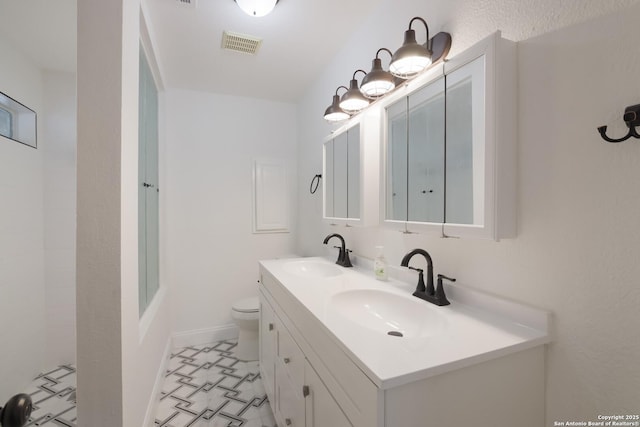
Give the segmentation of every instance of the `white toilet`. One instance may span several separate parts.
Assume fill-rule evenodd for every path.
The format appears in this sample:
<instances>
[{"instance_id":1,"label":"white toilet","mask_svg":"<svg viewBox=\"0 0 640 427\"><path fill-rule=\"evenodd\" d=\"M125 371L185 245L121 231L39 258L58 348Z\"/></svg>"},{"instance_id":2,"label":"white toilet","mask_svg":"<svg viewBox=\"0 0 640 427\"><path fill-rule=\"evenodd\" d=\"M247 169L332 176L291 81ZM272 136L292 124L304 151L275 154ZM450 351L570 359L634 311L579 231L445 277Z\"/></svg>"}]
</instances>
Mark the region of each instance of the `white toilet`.
<instances>
[{"instance_id":1,"label":"white toilet","mask_svg":"<svg viewBox=\"0 0 640 427\"><path fill-rule=\"evenodd\" d=\"M231 316L239 329L238 343L234 353L239 360L246 361L253 361L258 360L259 344L258 338L259 328L259 301L258 296L237 301L232 306Z\"/></svg>"}]
</instances>

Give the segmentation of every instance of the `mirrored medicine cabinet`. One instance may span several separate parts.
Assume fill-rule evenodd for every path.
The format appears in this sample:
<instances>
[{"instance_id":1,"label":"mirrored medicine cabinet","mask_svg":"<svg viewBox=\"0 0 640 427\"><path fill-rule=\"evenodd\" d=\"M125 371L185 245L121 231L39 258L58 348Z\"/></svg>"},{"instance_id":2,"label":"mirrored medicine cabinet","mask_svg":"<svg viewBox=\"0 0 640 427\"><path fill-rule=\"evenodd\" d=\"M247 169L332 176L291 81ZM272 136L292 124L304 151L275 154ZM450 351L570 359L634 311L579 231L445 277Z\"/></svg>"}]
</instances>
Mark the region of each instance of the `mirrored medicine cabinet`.
<instances>
[{"instance_id":1,"label":"mirrored medicine cabinet","mask_svg":"<svg viewBox=\"0 0 640 427\"><path fill-rule=\"evenodd\" d=\"M404 231L434 233L442 236L487 238L496 240L515 236L515 43L503 39L496 33L447 62L436 66L380 103L383 110L383 154L381 169L383 180L381 211L384 225Z\"/></svg>"},{"instance_id":2,"label":"mirrored medicine cabinet","mask_svg":"<svg viewBox=\"0 0 640 427\"><path fill-rule=\"evenodd\" d=\"M325 141L323 145L323 217L326 222L336 225L345 225L366 226L379 224L378 206L379 194L379 170L380 117L377 110L371 110L360 114L333 132Z\"/></svg>"}]
</instances>

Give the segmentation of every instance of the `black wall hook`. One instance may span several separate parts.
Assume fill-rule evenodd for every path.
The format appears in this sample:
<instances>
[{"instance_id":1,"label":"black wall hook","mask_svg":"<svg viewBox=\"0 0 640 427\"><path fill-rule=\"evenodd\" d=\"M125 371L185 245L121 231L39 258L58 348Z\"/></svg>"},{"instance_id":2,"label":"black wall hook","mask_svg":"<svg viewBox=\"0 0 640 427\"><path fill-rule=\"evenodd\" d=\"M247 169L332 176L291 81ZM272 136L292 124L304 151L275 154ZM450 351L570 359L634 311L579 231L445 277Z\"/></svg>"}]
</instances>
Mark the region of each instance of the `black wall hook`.
<instances>
[{"instance_id":1,"label":"black wall hook","mask_svg":"<svg viewBox=\"0 0 640 427\"><path fill-rule=\"evenodd\" d=\"M640 104L626 107L623 117L623 119L629 128L629 131L627 135L621 138L617 139L612 139L606 135L607 126L602 126L597 129L604 140L611 143L617 143L622 142L632 137L640 138L640 135L636 129L637 126L640 126Z\"/></svg>"}]
</instances>

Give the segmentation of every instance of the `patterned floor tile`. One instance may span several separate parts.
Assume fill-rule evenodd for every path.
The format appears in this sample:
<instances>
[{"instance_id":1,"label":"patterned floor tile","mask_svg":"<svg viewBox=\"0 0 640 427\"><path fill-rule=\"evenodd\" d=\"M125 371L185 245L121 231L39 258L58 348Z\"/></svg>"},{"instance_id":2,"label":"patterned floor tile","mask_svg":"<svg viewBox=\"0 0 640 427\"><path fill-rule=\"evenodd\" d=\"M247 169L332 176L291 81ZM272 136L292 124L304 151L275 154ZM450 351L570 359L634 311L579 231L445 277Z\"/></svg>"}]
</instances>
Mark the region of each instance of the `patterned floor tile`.
<instances>
[{"instance_id":1,"label":"patterned floor tile","mask_svg":"<svg viewBox=\"0 0 640 427\"><path fill-rule=\"evenodd\" d=\"M155 422L156 426L171 427L194 426L207 422L206 427L272 427L276 426L259 373L258 362L241 362L234 355L235 341L222 341L208 345L189 347L175 351L170 359L160 404ZM205 412L190 411L186 409L199 408L205 394L207 407ZM194 406L187 406L193 400Z\"/></svg>"},{"instance_id":2,"label":"patterned floor tile","mask_svg":"<svg viewBox=\"0 0 640 427\"><path fill-rule=\"evenodd\" d=\"M76 371L74 366L70 365L62 365L50 371L40 374L32 383L28 388L26 392L30 395L33 402L33 410L26 426L69 427L77 427L76 422L77 418L76 405Z\"/></svg>"},{"instance_id":3,"label":"patterned floor tile","mask_svg":"<svg viewBox=\"0 0 640 427\"><path fill-rule=\"evenodd\" d=\"M235 341L222 341L206 345L188 347L174 351L169 361L155 416L155 427L277 427L260 377L258 362L240 362L234 355ZM34 408L26 427L77 427L76 394L76 371L73 365L63 365L38 376L26 391L33 400Z\"/></svg>"}]
</instances>

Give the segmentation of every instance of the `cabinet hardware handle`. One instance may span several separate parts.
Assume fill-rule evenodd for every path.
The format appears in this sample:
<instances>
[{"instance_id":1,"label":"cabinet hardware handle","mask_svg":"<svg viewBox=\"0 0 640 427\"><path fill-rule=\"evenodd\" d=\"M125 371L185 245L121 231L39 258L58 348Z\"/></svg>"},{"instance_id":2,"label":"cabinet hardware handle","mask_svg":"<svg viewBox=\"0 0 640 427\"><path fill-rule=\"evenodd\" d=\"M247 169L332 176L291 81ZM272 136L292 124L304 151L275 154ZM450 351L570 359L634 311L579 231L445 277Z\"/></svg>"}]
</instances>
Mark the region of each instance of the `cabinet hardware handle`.
<instances>
[{"instance_id":1,"label":"cabinet hardware handle","mask_svg":"<svg viewBox=\"0 0 640 427\"><path fill-rule=\"evenodd\" d=\"M286 357L283 359L283 360L285 364L291 363L290 362L290 358Z\"/></svg>"},{"instance_id":2,"label":"cabinet hardware handle","mask_svg":"<svg viewBox=\"0 0 640 427\"><path fill-rule=\"evenodd\" d=\"M285 424L287 425L291 425L292 423L291 419L290 418L286 418L285 420Z\"/></svg>"},{"instance_id":3,"label":"cabinet hardware handle","mask_svg":"<svg viewBox=\"0 0 640 427\"><path fill-rule=\"evenodd\" d=\"M273 323L269 323L268 328L269 331L271 331L275 328L274 327Z\"/></svg>"},{"instance_id":4,"label":"cabinet hardware handle","mask_svg":"<svg viewBox=\"0 0 640 427\"><path fill-rule=\"evenodd\" d=\"M309 386L305 385L302 387L302 391L303 397L305 397L309 396L310 392Z\"/></svg>"}]
</instances>

